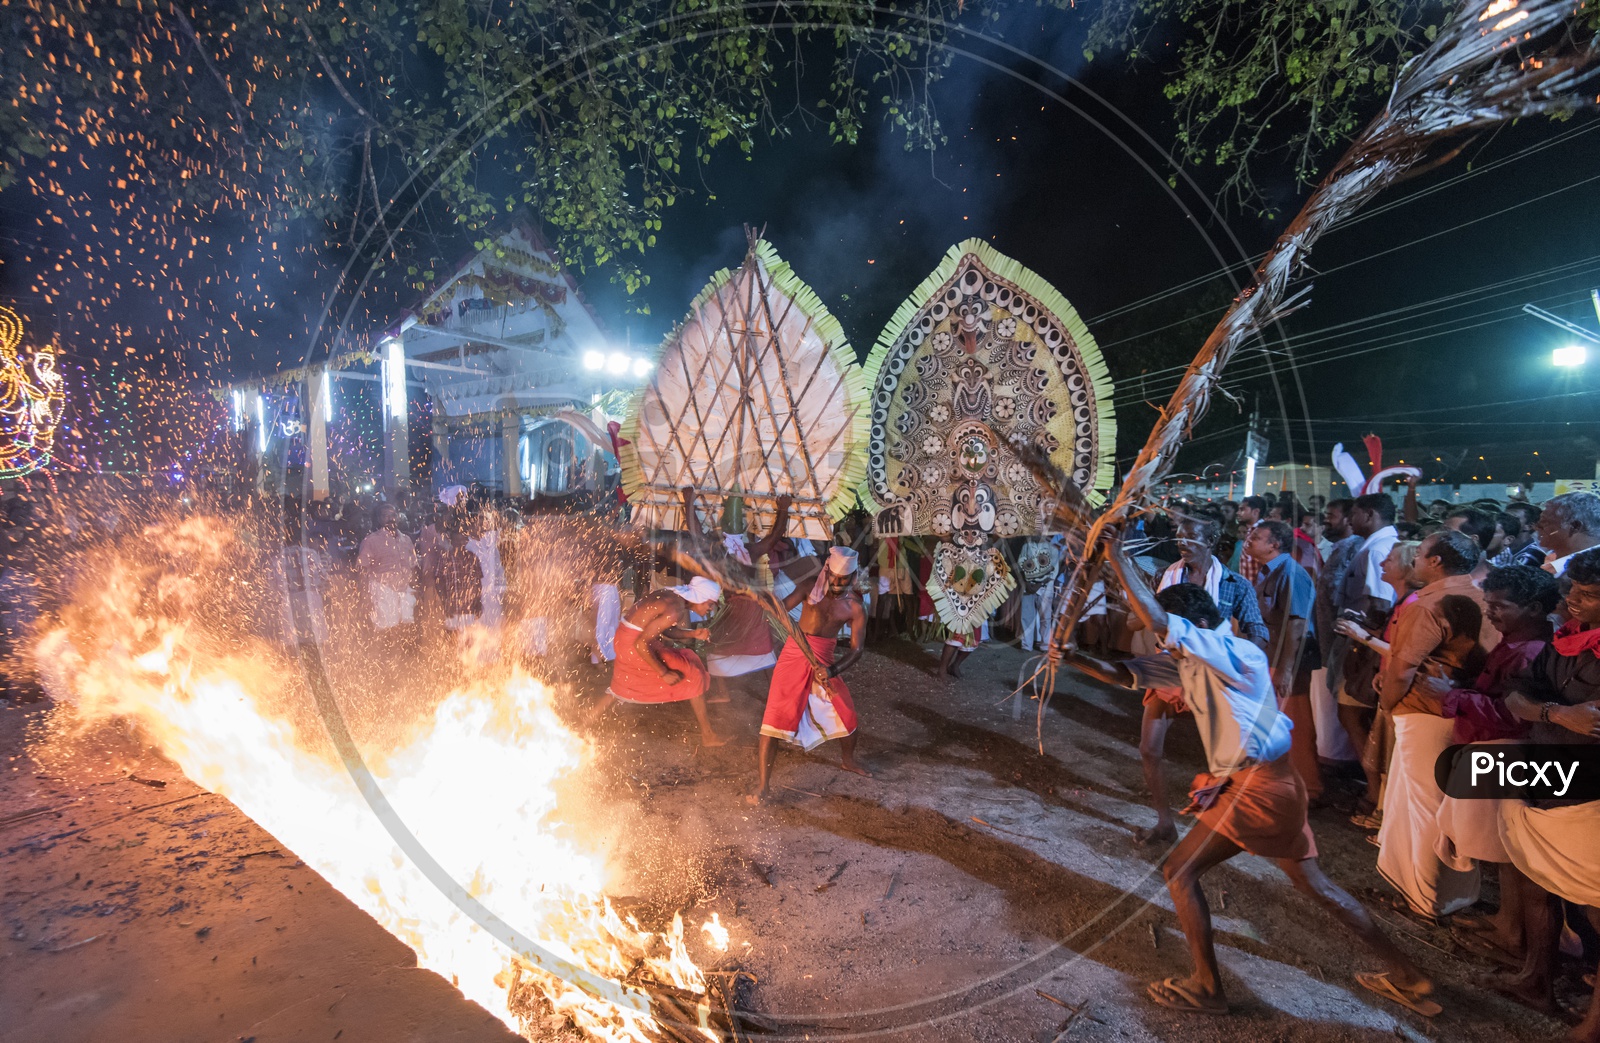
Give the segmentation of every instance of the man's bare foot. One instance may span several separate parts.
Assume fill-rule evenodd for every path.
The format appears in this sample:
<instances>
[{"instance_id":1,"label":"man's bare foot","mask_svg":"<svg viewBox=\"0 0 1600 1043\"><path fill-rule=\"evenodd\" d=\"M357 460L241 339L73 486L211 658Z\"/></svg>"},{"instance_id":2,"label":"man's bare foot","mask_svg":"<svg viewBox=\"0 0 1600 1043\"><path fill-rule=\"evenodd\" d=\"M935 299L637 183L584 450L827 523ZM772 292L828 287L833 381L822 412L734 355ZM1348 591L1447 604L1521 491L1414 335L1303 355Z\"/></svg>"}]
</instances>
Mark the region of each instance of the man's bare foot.
<instances>
[{"instance_id":1,"label":"man's bare foot","mask_svg":"<svg viewBox=\"0 0 1600 1043\"><path fill-rule=\"evenodd\" d=\"M874 776L872 772L853 760L846 760L841 762L841 770L853 773L868 778L873 778Z\"/></svg>"},{"instance_id":2,"label":"man's bare foot","mask_svg":"<svg viewBox=\"0 0 1600 1043\"><path fill-rule=\"evenodd\" d=\"M764 803L767 795L767 791L764 787L744 796L745 802L751 806L758 806Z\"/></svg>"},{"instance_id":3,"label":"man's bare foot","mask_svg":"<svg viewBox=\"0 0 1600 1043\"><path fill-rule=\"evenodd\" d=\"M731 702L731 697L725 693L716 693L718 694L707 695L705 700L707 704L726 704Z\"/></svg>"},{"instance_id":4,"label":"man's bare foot","mask_svg":"<svg viewBox=\"0 0 1600 1043\"><path fill-rule=\"evenodd\" d=\"M1547 1015L1556 1016L1558 1010L1549 986L1537 980L1534 976L1519 974L1491 974L1476 977L1477 984Z\"/></svg>"},{"instance_id":5,"label":"man's bare foot","mask_svg":"<svg viewBox=\"0 0 1600 1043\"><path fill-rule=\"evenodd\" d=\"M1178 836L1175 825L1171 822L1166 822L1150 828L1139 827L1135 829L1133 835L1136 842L1141 845L1168 844L1176 843Z\"/></svg>"},{"instance_id":6,"label":"man's bare foot","mask_svg":"<svg viewBox=\"0 0 1600 1043\"><path fill-rule=\"evenodd\" d=\"M729 740L715 733L703 732L701 737L702 741L702 746L709 747L718 747L726 745Z\"/></svg>"}]
</instances>

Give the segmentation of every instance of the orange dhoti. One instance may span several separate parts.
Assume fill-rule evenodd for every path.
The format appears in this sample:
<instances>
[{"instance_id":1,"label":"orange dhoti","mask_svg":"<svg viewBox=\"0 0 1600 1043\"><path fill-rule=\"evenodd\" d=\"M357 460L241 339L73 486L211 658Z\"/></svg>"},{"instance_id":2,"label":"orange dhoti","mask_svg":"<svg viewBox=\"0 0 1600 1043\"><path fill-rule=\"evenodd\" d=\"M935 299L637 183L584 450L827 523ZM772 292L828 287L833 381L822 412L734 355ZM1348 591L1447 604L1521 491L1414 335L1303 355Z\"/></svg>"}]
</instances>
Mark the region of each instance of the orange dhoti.
<instances>
[{"instance_id":1,"label":"orange dhoti","mask_svg":"<svg viewBox=\"0 0 1600 1043\"><path fill-rule=\"evenodd\" d=\"M1243 768L1222 779L1204 772L1195 778L1195 806L1210 798L1209 805L1198 810L1198 822L1247 851L1265 858L1299 860L1317 857L1315 842L1307 821L1308 800L1303 782L1284 756L1271 762ZM1221 783L1221 789L1203 799L1201 794Z\"/></svg>"},{"instance_id":2,"label":"orange dhoti","mask_svg":"<svg viewBox=\"0 0 1600 1043\"><path fill-rule=\"evenodd\" d=\"M658 675L655 665L634 646L640 632L638 628L624 620L617 628L614 641L616 656L613 666L613 674L608 693L620 701L634 703L665 703L688 700L705 694L709 682L706 667L694 652L676 647L658 639L650 643L650 648L667 668L682 674L682 680L670 685Z\"/></svg>"},{"instance_id":3,"label":"orange dhoti","mask_svg":"<svg viewBox=\"0 0 1600 1043\"><path fill-rule=\"evenodd\" d=\"M762 723L761 734L793 742L809 750L825 741L850 735L856 730L857 720L849 690L841 679L832 677L824 688L815 681L812 664L792 635L785 643L775 665ZM805 635L817 659L825 665L832 664L837 639Z\"/></svg>"}]
</instances>

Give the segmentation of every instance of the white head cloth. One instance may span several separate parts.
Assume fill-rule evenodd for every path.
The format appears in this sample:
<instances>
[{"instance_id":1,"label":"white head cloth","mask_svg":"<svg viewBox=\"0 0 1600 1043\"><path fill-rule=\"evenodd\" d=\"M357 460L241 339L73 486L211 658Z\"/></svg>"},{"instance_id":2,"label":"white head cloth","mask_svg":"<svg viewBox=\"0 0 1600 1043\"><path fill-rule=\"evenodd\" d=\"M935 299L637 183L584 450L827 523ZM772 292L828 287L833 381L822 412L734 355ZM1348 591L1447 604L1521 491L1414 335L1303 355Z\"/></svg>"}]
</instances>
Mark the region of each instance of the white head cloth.
<instances>
[{"instance_id":1,"label":"white head cloth","mask_svg":"<svg viewBox=\"0 0 1600 1043\"><path fill-rule=\"evenodd\" d=\"M467 491L464 485L450 485L440 489L438 496L439 501L449 507L454 508L458 506L461 498Z\"/></svg>"},{"instance_id":2,"label":"white head cloth","mask_svg":"<svg viewBox=\"0 0 1600 1043\"><path fill-rule=\"evenodd\" d=\"M835 546L830 548L825 567L819 573L807 600L811 604L817 604L827 595L830 576L844 577L854 574L858 568L858 555L856 551L848 547Z\"/></svg>"},{"instance_id":3,"label":"white head cloth","mask_svg":"<svg viewBox=\"0 0 1600 1043\"><path fill-rule=\"evenodd\" d=\"M721 597L721 587L715 582L704 577L695 577L689 583L666 588L671 590L690 604L704 604L718 601Z\"/></svg>"}]
</instances>

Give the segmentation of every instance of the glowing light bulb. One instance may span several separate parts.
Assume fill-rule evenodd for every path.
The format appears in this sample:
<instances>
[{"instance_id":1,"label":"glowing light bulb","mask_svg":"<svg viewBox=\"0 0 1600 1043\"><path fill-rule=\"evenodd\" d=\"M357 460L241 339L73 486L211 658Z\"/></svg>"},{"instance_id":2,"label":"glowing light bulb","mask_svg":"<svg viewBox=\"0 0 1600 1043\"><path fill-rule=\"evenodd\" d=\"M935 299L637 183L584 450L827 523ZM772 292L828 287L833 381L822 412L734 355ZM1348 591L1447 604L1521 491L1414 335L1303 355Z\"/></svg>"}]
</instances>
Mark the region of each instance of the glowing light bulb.
<instances>
[{"instance_id":1,"label":"glowing light bulb","mask_svg":"<svg viewBox=\"0 0 1600 1043\"><path fill-rule=\"evenodd\" d=\"M617 375L625 374L630 369L630 360L626 354L619 352L612 352L606 360L606 372Z\"/></svg>"},{"instance_id":2,"label":"glowing light bulb","mask_svg":"<svg viewBox=\"0 0 1600 1043\"><path fill-rule=\"evenodd\" d=\"M584 353L582 359L584 369L593 371L603 369L606 363L606 357L603 353L593 350L589 350Z\"/></svg>"}]
</instances>

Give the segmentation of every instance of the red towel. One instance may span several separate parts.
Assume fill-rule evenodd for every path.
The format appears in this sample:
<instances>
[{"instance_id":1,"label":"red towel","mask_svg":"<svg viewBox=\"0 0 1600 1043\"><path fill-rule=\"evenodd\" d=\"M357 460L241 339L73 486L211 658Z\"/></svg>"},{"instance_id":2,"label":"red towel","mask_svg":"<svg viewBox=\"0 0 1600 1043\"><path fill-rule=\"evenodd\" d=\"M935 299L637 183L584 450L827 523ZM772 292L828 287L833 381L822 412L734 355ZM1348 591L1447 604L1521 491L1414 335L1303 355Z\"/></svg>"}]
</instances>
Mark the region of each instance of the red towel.
<instances>
[{"instance_id":1,"label":"red towel","mask_svg":"<svg viewBox=\"0 0 1600 1043\"><path fill-rule=\"evenodd\" d=\"M684 675L678 683L669 686L658 674L653 664L634 647L640 631L624 622L617 629L614 640L616 656L609 693L621 701L637 703L664 703L687 700L704 694L708 686L708 673L700 658L692 651L675 647L660 640L651 642L650 646L666 667Z\"/></svg>"}]
</instances>

